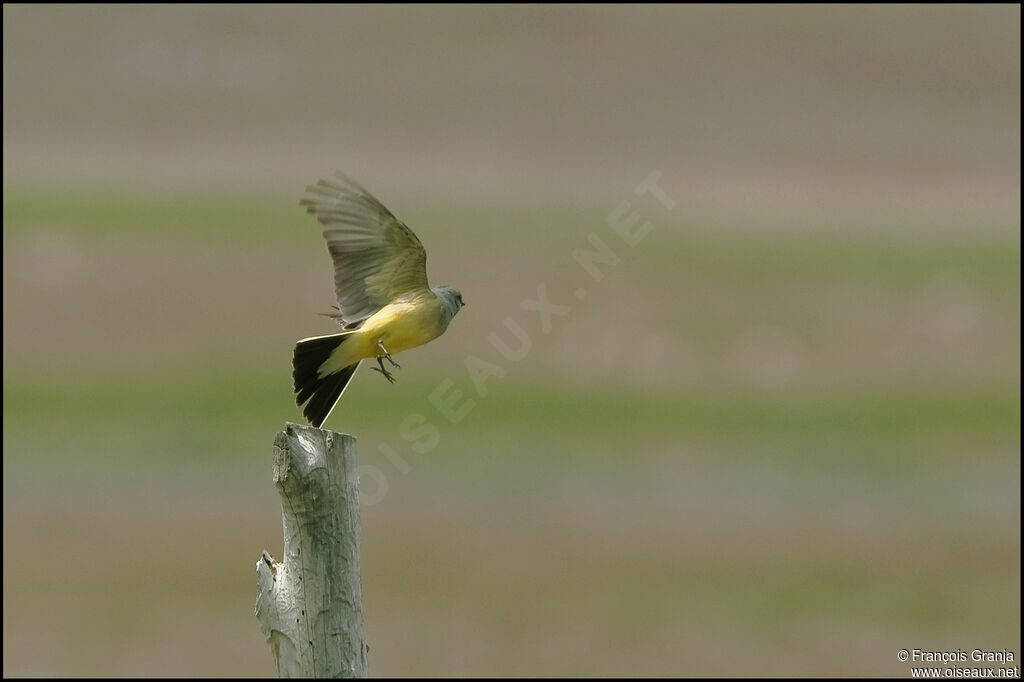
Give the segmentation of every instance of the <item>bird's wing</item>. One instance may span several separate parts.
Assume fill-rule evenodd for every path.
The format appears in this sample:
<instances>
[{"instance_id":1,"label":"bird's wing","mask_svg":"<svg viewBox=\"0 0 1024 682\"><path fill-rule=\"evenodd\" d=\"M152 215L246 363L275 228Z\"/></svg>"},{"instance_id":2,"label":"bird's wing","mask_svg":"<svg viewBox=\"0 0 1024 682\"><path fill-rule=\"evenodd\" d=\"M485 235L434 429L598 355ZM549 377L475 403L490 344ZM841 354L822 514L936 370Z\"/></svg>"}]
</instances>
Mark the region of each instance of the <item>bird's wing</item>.
<instances>
[{"instance_id":1,"label":"bird's wing","mask_svg":"<svg viewBox=\"0 0 1024 682\"><path fill-rule=\"evenodd\" d=\"M322 180L307 188L308 195L299 202L324 226L323 234L334 263L336 293L340 312L346 327L354 327L395 299L429 289L426 273L426 253L417 236L363 187L339 172L334 180Z\"/></svg>"}]
</instances>

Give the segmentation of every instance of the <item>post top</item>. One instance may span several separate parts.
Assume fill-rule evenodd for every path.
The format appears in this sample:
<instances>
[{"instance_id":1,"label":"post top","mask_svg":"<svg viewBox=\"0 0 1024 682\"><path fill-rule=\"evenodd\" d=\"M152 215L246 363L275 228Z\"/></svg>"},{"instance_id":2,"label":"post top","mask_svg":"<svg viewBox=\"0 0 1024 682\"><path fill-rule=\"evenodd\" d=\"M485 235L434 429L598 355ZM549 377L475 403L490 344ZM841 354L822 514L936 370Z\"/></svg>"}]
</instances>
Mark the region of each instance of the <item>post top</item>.
<instances>
[{"instance_id":1,"label":"post top","mask_svg":"<svg viewBox=\"0 0 1024 682\"><path fill-rule=\"evenodd\" d=\"M298 431L304 431L319 432L323 434L329 434L335 437L339 437L357 439L354 435L316 427L305 424L299 424L287 421L285 423L285 434L290 435Z\"/></svg>"}]
</instances>

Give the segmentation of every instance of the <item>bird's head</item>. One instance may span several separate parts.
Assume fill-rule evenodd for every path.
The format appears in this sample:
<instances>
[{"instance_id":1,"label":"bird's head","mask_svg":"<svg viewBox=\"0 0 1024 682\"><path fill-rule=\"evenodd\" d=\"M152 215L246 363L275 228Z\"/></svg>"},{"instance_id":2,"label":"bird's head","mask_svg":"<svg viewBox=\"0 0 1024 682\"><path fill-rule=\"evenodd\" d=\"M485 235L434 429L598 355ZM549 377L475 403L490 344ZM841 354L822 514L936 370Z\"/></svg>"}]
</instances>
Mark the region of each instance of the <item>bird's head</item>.
<instances>
[{"instance_id":1,"label":"bird's head","mask_svg":"<svg viewBox=\"0 0 1024 682\"><path fill-rule=\"evenodd\" d=\"M461 292L449 285L442 285L431 289L444 304L451 317L453 317L465 304Z\"/></svg>"}]
</instances>

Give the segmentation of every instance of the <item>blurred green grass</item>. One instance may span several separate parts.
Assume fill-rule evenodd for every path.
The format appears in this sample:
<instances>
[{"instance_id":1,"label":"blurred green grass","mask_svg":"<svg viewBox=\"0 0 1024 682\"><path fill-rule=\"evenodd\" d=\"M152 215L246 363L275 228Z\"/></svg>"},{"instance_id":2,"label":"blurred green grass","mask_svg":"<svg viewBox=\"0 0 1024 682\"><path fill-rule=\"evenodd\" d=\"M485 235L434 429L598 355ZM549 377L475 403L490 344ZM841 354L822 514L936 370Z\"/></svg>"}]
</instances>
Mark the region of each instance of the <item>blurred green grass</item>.
<instances>
[{"instance_id":1,"label":"blurred green grass","mask_svg":"<svg viewBox=\"0 0 1024 682\"><path fill-rule=\"evenodd\" d=\"M988 217L929 216L906 219L866 213L806 218L797 221L718 210L691 212L650 239L640 247L645 266L680 278L721 279L743 284L788 281L805 283L841 278L863 278L885 284L905 286L936 275L970 278L976 284L1009 293L1020 280L1020 260L1000 222ZM56 192L37 188L15 187L4 191L4 234L11 237L42 227L85 237L111 235L143 240L149 236L217 242L257 239L274 247L316 249L309 220L293 198L238 193L212 194L123 193L107 190ZM537 239L536 248L560 254L566 249L588 246L584 239L590 231L600 232L609 207L582 205L573 210L557 204L523 206L515 203L459 201L403 204L399 215L416 215L415 226L429 238L456 241L471 248L489 247L497 252L503 242Z\"/></svg>"},{"instance_id":2,"label":"blurred green grass","mask_svg":"<svg viewBox=\"0 0 1024 682\"><path fill-rule=\"evenodd\" d=\"M427 398L435 386L415 377L403 381L401 390L367 383L335 411L329 425L344 431L346 424L377 433L397 431L398 423L409 414L424 414L436 425L459 431L460 438L494 433L511 423L555 438L564 437L585 445L620 450L632 443L644 447L679 434L731 444L757 442L763 445L799 441L820 447L904 446L913 436L928 434L945 439L987 437L989 445L1012 446L1019 426L1020 395L1004 388L936 389L914 387L897 391L824 394L820 391L763 391L755 393L710 395L642 391L634 387L588 386L585 399L568 387L534 381L504 383L485 399L476 397L465 380L461 388L478 403L458 427L450 426ZM147 377L142 381L104 377L67 384L57 381L7 380L3 389L12 438L23 438L37 449L60 455L59 439L73 433L86 438L92 425L122 424L132 430L169 430L178 423L197 433L257 431L284 418L302 421L290 399L290 386L281 373L240 372ZM159 461L172 453L148 448L139 454ZM197 454L206 457L216 452L224 443L212 441ZM222 457L249 456L232 447ZM190 455L172 447L173 456ZM15 451L11 463L23 461ZM37 453L23 455L30 462Z\"/></svg>"}]
</instances>

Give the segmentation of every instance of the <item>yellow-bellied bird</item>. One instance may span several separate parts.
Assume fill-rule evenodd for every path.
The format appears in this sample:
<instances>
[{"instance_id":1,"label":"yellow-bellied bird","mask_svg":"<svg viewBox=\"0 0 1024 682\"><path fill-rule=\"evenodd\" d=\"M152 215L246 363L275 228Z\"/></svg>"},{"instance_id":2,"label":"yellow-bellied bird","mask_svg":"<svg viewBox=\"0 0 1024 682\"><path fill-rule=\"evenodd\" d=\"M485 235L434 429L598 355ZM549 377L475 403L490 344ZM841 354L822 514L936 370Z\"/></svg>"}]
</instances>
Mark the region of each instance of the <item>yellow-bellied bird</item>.
<instances>
[{"instance_id":1,"label":"yellow-bellied bird","mask_svg":"<svg viewBox=\"0 0 1024 682\"><path fill-rule=\"evenodd\" d=\"M297 405L306 404L302 412L313 426L320 427L334 407L363 359L375 358L379 366L373 368L393 383L395 378L384 365L384 359L397 368L393 355L428 342L441 335L464 303L460 292L450 286L429 287L426 274L426 251L413 232L359 184L338 172L335 180L322 180L307 189L307 196L299 202L324 226L323 234L334 264L338 313L327 313L346 329L341 333L303 339L294 347L293 376Z\"/></svg>"}]
</instances>

